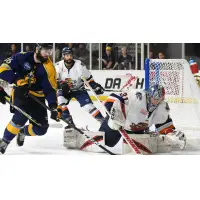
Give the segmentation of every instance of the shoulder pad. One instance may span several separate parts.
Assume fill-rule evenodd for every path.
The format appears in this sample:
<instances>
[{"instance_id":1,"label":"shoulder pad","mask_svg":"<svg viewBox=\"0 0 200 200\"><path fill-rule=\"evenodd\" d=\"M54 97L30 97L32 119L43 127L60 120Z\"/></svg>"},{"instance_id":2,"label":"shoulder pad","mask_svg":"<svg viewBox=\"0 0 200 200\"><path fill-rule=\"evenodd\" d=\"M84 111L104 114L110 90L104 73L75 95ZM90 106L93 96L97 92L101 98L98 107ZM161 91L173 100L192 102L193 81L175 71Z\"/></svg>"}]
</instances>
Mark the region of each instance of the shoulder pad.
<instances>
[{"instance_id":1,"label":"shoulder pad","mask_svg":"<svg viewBox=\"0 0 200 200\"><path fill-rule=\"evenodd\" d=\"M13 58L19 60L17 61L24 60L29 60L29 57L30 59L33 55L33 52L20 52L16 54L13 56Z\"/></svg>"},{"instance_id":2,"label":"shoulder pad","mask_svg":"<svg viewBox=\"0 0 200 200\"><path fill-rule=\"evenodd\" d=\"M74 59L74 60L76 64L80 64L80 66L85 67L87 66L80 60Z\"/></svg>"},{"instance_id":3,"label":"shoulder pad","mask_svg":"<svg viewBox=\"0 0 200 200\"><path fill-rule=\"evenodd\" d=\"M18 53L13 57L20 65L24 67L25 70L29 71L33 69L34 67L34 61L33 54L35 53L31 52L21 52L19 53Z\"/></svg>"},{"instance_id":4,"label":"shoulder pad","mask_svg":"<svg viewBox=\"0 0 200 200\"><path fill-rule=\"evenodd\" d=\"M74 63L78 63L81 64L81 61L76 59L72 59L76 62Z\"/></svg>"},{"instance_id":5,"label":"shoulder pad","mask_svg":"<svg viewBox=\"0 0 200 200\"><path fill-rule=\"evenodd\" d=\"M55 62L55 66L62 66L63 60L62 60L60 62L59 60L56 64Z\"/></svg>"},{"instance_id":6,"label":"shoulder pad","mask_svg":"<svg viewBox=\"0 0 200 200\"><path fill-rule=\"evenodd\" d=\"M168 111L170 111L170 108L168 103L166 101L166 105L165 109Z\"/></svg>"},{"instance_id":7,"label":"shoulder pad","mask_svg":"<svg viewBox=\"0 0 200 200\"><path fill-rule=\"evenodd\" d=\"M81 61L81 66L84 67L86 67L86 65L82 62Z\"/></svg>"}]
</instances>

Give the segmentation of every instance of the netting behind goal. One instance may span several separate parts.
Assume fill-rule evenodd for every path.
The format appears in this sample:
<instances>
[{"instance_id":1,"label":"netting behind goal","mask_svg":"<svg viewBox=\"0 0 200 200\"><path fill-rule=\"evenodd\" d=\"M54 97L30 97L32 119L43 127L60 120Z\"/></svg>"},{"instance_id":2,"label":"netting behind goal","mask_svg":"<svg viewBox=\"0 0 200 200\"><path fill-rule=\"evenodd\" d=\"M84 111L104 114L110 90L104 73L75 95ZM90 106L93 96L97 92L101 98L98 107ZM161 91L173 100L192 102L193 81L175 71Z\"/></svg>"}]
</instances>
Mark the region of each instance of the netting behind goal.
<instances>
[{"instance_id":1,"label":"netting behind goal","mask_svg":"<svg viewBox=\"0 0 200 200\"><path fill-rule=\"evenodd\" d=\"M153 84L158 83L165 87L166 93L166 99L171 109L170 113L176 126L181 129L187 129L200 130L200 90L196 82L196 81L191 72L189 64L186 60L182 59L146 59L145 64L145 89L146 89Z\"/></svg>"}]
</instances>

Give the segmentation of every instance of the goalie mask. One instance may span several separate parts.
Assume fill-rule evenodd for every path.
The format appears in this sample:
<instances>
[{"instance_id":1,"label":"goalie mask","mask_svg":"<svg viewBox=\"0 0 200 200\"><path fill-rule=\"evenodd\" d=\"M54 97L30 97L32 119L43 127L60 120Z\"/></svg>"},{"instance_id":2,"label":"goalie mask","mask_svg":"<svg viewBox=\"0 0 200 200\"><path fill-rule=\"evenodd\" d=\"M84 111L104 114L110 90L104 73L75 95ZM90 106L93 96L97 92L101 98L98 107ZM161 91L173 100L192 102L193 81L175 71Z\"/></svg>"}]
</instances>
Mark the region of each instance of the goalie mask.
<instances>
[{"instance_id":1,"label":"goalie mask","mask_svg":"<svg viewBox=\"0 0 200 200\"><path fill-rule=\"evenodd\" d=\"M149 112L153 112L161 101L164 100L165 96L165 90L163 86L156 84L152 86L148 89L147 94L147 108Z\"/></svg>"}]
</instances>

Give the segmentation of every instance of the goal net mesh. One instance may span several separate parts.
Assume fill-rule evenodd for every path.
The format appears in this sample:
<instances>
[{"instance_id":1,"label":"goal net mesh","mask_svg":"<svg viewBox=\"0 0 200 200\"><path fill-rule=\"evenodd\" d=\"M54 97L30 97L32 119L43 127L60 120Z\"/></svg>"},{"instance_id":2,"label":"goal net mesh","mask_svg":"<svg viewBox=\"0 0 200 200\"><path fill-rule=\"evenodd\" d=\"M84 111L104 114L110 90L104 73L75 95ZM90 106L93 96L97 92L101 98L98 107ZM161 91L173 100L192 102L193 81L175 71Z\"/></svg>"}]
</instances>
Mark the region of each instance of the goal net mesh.
<instances>
[{"instance_id":1,"label":"goal net mesh","mask_svg":"<svg viewBox=\"0 0 200 200\"><path fill-rule=\"evenodd\" d=\"M176 127L182 129L193 129L200 130L200 90L194 77L191 72L189 64L186 60L182 59L147 59L145 65L145 89L152 85L156 83L160 84L165 87L166 93L166 100L169 104L170 108L170 114L173 120Z\"/></svg>"}]
</instances>

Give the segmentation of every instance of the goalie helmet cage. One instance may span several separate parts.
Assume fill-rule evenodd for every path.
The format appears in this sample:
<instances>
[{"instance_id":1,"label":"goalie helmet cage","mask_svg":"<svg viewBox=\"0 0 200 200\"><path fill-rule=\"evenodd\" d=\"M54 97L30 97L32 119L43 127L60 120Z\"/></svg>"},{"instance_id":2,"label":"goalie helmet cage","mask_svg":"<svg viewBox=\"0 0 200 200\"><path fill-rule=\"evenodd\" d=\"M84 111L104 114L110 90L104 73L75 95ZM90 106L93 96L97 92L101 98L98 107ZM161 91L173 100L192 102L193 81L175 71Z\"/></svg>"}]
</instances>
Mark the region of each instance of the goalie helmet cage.
<instances>
[{"instance_id":1,"label":"goalie helmet cage","mask_svg":"<svg viewBox=\"0 0 200 200\"><path fill-rule=\"evenodd\" d=\"M165 99L168 103L170 108L170 114L176 127L181 130L200 130L200 89L196 82L194 77L191 72L189 64L185 59L145 59L145 90L147 90L151 85L155 84L160 84L165 87L166 94Z\"/></svg>"}]
</instances>

